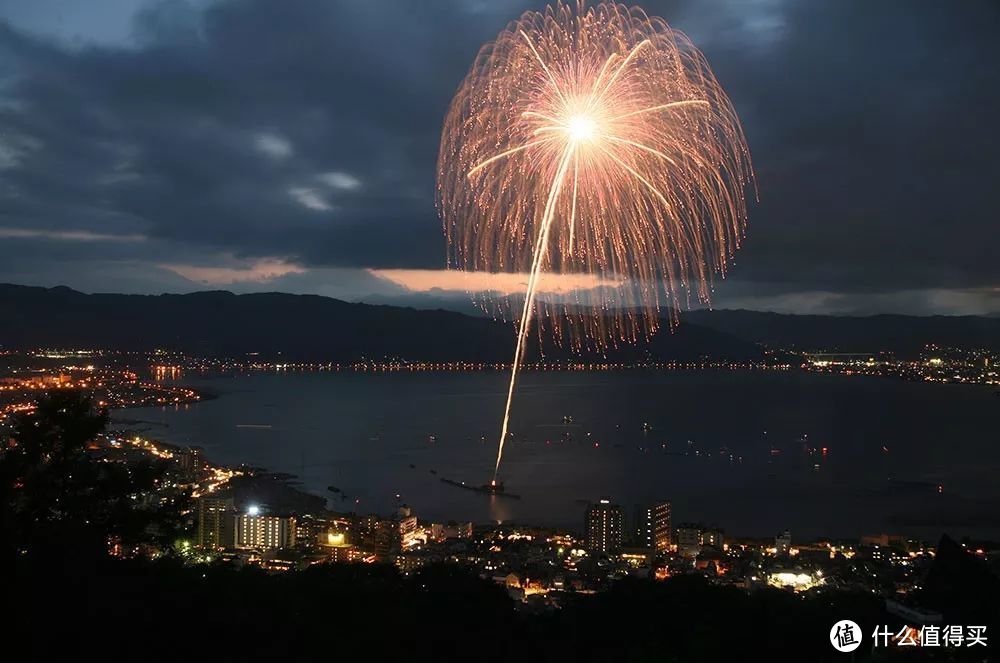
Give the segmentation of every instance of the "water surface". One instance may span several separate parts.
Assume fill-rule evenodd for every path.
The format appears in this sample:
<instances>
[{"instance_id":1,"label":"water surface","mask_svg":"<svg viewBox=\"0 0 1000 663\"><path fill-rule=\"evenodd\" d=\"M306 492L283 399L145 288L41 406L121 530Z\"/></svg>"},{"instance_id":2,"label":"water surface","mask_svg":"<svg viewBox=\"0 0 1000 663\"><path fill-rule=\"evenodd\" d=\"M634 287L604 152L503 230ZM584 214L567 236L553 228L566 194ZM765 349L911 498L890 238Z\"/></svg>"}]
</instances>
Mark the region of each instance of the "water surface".
<instances>
[{"instance_id":1,"label":"water surface","mask_svg":"<svg viewBox=\"0 0 1000 663\"><path fill-rule=\"evenodd\" d=\"M217 393L219 398L186 407L125 410L118 417L153 422L148 434L171 442L203 446L211 460L229 464L248 463L297 474L307 489L325 495L332 484L351 496L351 501L332 500L330 507L387 513L400 500L411 505L418 517L436 520L510 520L581 528L586 501L607 495L628 508L652 499L671 499L675 521L712 521L734 534L765 536L790 528L795 536L852 536L888 531L935 538L942 533L1000 536L1000 483L995 479L1000 455L1000 400L986 387L914 383L888 379L789 372L632 370L615 372L525 372L514 400L511 431L501 472L509 491L522 495L519 501L491 498L442 484L440 476L480 484L491 478L507 376L500 372L436 373L294 372L183 376L178 382Z\"/></svg>"}]
</instances>

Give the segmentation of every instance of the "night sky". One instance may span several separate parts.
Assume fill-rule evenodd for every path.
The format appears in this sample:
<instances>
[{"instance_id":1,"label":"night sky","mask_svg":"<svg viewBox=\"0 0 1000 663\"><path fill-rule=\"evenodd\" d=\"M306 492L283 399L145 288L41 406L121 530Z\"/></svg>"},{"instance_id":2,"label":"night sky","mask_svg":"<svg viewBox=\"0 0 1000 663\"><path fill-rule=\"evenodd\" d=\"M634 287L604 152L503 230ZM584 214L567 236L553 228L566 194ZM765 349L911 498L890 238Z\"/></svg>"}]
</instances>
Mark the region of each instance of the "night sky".
<instances>
[{"instance_id":1,"label":"night sky","mask_svg":"<svg viewBox=\"0 0 1000 663\"><path fill-rule=\"evenodd\" d=\"M408 271L443 269L446 248L433 197L440 127L449 101L481 46L521 13L545 4L512 0L164 0L0 0L0 282L52 286L62 284L90 292L186 292L201 289L318 293L354 300L429 305L467 297L437 288L451 282L443 275ZM687 33L705 54L743 121L758 177L760 202L751 208L747 241L714 299L717 306L800 312L1000 313L1000 129L1000 3L988 0L647 0L638 4Z\"/></svg>"}]
</instances>

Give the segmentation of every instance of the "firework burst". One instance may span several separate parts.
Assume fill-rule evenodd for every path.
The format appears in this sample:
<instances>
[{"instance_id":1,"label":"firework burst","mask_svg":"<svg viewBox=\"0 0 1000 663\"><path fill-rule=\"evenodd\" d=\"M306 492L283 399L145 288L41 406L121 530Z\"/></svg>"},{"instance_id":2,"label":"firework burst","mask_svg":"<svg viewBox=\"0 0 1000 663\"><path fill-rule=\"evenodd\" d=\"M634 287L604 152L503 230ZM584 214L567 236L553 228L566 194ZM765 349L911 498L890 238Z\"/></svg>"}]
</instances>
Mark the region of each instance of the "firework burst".
<instances>
[{"instance_id":1,"label":"firework burst","mask_svg":"<svg viewBox=\"0 0 1000 663\"><path fill-rule=\"evenodd\" d=\"M651 336L659 327L662 307L669 307L672 322L681 304L709 299L714 275L724 276L727 263L740 243L746 220L745 190L753 181L748 149L735 111L704 58L686 36L639 9L608 3L593 6L557 4L541 12L527 12L482 49L451 105L444 127L439 157L438 200L449 244L449 266L472 272L513 272L527 274L524 299L514 310L518 333L497 461L499 469L516 378L533 318L576 348L605 346ZM537 296L545 274L584 273L614 285L553 298ZM481 302L500 313L509 302L487 298Z\"/></svg>"}]
</instances>

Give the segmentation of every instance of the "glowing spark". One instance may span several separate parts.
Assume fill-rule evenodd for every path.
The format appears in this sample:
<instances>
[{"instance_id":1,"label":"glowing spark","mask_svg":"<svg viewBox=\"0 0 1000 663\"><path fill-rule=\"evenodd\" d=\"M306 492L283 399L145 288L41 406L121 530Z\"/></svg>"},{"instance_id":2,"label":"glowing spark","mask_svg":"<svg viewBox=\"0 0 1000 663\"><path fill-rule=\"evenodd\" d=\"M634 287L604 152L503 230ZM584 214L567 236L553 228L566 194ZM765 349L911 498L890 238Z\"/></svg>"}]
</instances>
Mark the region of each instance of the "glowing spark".
<instances>
[{"instance_id":1,"label":"glowing spark","mask_svg":"<svg viewBox=\"0 0 1000 663\"><path fill-rule=\"evenodd\" d=\"M511 404L532 320L541 336L545 325L558 341L568 340L574 349L606 347L652 335L660 325L661 298L669 305L669 324L676 323L676 310L692 296L707 302L714 274L725 274L726 263L739 246L746 221L745 189L754 183L749 153L734 109L701 54L683 34L638 9L608 2L591 7L558 3L541 13L527 12L483 48L455 98L446 119L439 156L438 201L449 243L449 266L473 272L527 272L529 279L517 321L517 337L494 475L495 480L508 434ZM593 275L621 285L579 293L582 309L537 297L541 273ZM516 309L510 300L484 295L481 303L495 313Z\"/></svg>"},{"instance_id":2,"label":"glowing spark","mask_svg":"<svg viewBox=\"0 0 1000 663\"><path fill-rule=\"evenodd\" d=\"M707 101L694 99L696 100L689 100L669 103L629 112L625 114L611 118L611 121L616 121L637 115L652 112L667 110L674 108L679 108L685 106L698 105L707 107L709 105Z\"/></svg>"},{"instance_id":3,"label":"glowing spark","mask_svg":"<svg viewBox=\"0 0 1000 663\"><path fill-rule=\"evenodd\" d=\"M470 176L492 163L499 160L516 153L544 143L550 139L543 139L531 142L524 145L505 151L490 158L477 165L470 170L468 174Z\"/></svg>"},{"instance_id":4,"label":"glowing spark","mask_svg":"<svg viewBox=\"0 0 1000 663\"><path fill-rule=\"evenodd\" d=\"M567 128L571 142L578 142L587 141L593 138L596 132L596 126L594 120L588 116L584 115L570 117Z\"/></svg>"}]
</instances>

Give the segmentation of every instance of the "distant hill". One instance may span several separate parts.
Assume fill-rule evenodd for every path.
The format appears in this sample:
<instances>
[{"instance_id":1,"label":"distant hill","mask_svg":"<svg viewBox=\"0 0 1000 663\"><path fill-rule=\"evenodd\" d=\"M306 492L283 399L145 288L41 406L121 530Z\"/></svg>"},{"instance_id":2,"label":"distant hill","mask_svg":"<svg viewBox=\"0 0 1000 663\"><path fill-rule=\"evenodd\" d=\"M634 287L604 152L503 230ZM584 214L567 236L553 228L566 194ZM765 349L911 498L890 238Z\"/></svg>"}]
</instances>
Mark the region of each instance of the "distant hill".
<instances>
[{"instance_id":1,"label":"distant hill","mask_svg":"<svg viewBox=\"0 0 1000 663\"><path fill-rule=\"evenodd\" d=\"M434 361L510 361L514 337L513 325L451 311L353 303L320 296L267 293L241 295L220 291L175 295L85 294L65 287L45 288L0 284L0 346L10 348L75 347L139 350L163 348L204 355L241 356L251 352L294 360L343 362L392 358ZM866 317L791 315L741 310L683 311L680 326L671 333L666 328L647 343L584 355L584 359L632 360L644 358L687 361L702 358L748 360L762 357L762 346L785 349L861 352L891 351L905 355L917 354L926 343L1000 349L1000 317L879 315ZM570 351L547 342L544 355L550 359L576 357ZM539 356L534 336L528 352L529 362Z\"/></svg>"},{"instance_id":2,"label":"distant hill","mask_svg":"<svg viewBox=\"0 0 1000 663\"><path fill-rule=\"evenodd\" d=\"M72 347L132 350L169 349L204 355L240 357L253 351L270 358L280 356L291 361L325 361L344 362L393 358L433 361L510 362L515 334L511 324L449 311L359 304L319 296L270 293L237 295L221 291L174 295L84 294L65 287L43 288L0 284L0 346L11 348ZM608 360L629 360L639 358L694 360L704 357L740 360L759 359L763 353L755 343L741 340L727 333L691 323L656 335L650 343L624 347L606 354ZM546 344L546 358L556 359L574 356L569 351ZM537 348L529 349L528 361L538 358Z\"/></svg>"},{"instance_id":3,"label":"distant hill","mask_svg":"<svg viewBox=\"0 0 1000 663\"><path fill-rule=\"evenodd\" d=\"M849 352L874 352L886 350L905 355L917 354L928 342L947 346L991 348L1000 351L1000 318L968 316L928 316L878 315L862 317L807 315L792 315L742 310L698 310L682 313L682 323L693 323L727 333L745 340L787 350L819 350Z\"/></svg>"}]
</instances>

